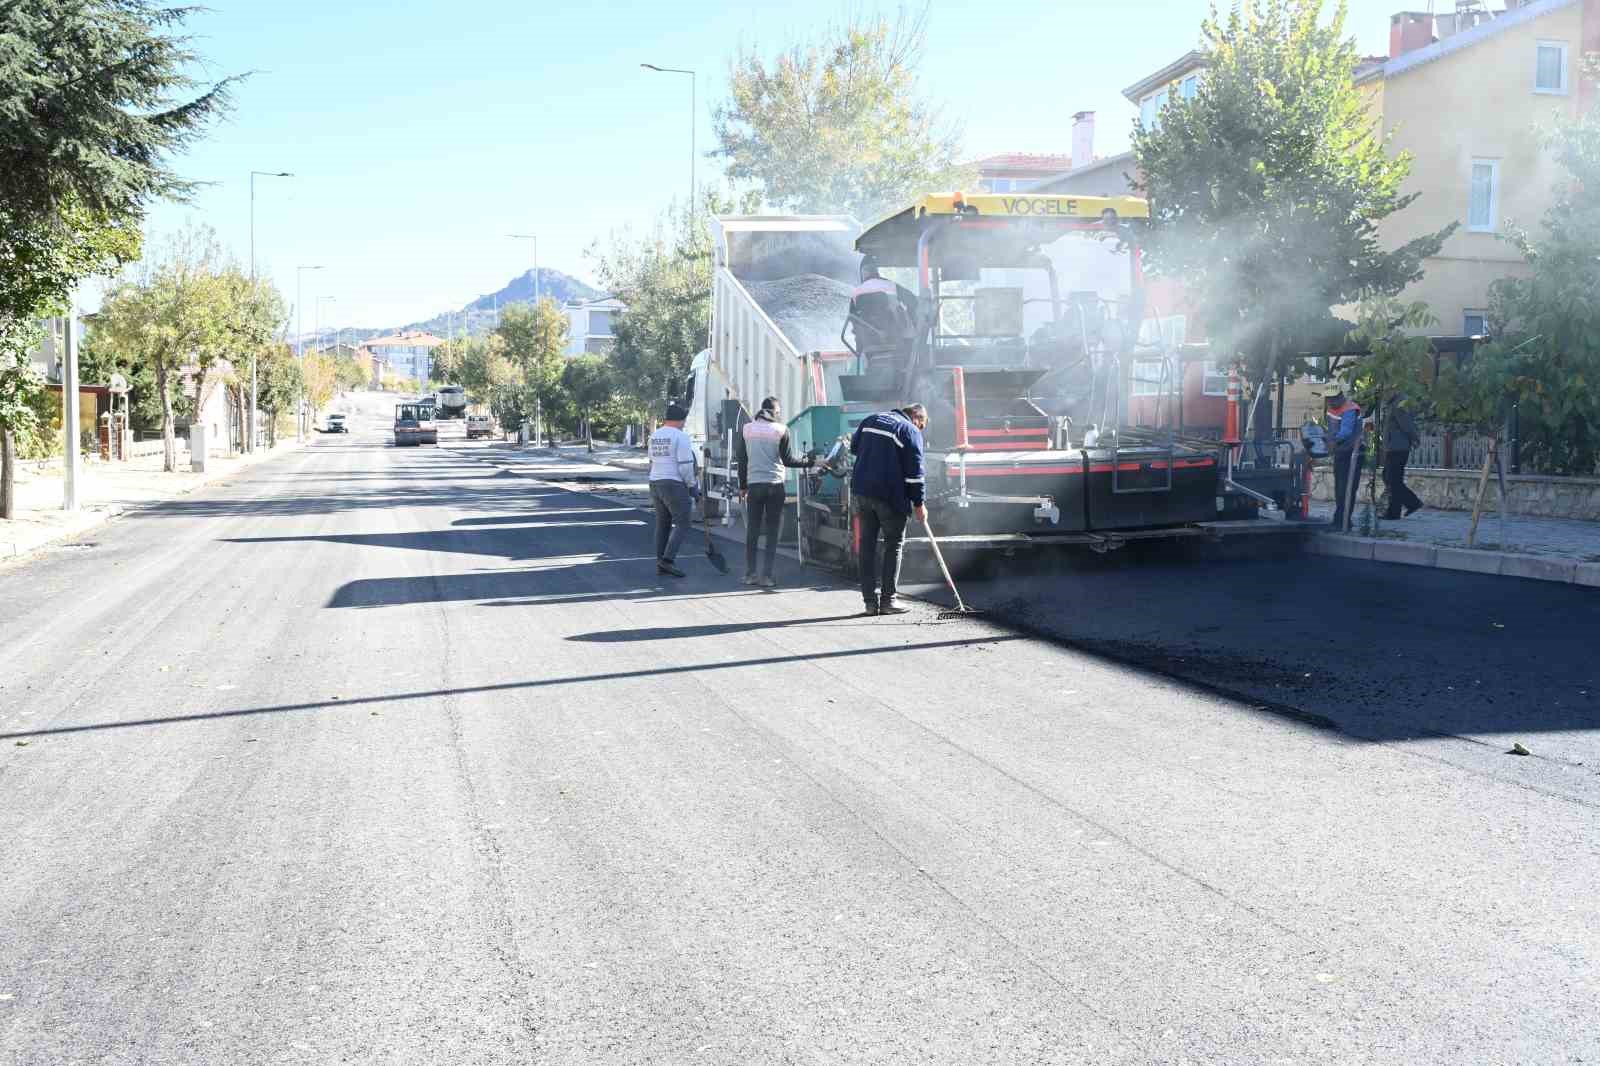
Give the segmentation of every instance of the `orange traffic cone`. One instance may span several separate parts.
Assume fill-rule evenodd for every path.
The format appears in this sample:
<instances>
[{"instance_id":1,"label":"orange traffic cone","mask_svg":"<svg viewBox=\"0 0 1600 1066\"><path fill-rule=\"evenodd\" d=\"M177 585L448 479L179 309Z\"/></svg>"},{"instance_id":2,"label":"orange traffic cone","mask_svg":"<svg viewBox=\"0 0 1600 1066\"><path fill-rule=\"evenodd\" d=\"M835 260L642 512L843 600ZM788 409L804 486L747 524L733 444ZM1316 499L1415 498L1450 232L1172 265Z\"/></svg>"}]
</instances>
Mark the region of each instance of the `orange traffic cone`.
<instances>
[{"instance_id":1,"label":"orange traffic cone","mask_svg":"<svg viewBox=\"0 0 1600 1066\"><path fill-rule=\"evenodd\" d=\"M1240 419L1241 381L1236 368L1230 371L1226 395L1226 411L1223 443L1238 445L1242 443Z\"/></svg>"}]
</instances>

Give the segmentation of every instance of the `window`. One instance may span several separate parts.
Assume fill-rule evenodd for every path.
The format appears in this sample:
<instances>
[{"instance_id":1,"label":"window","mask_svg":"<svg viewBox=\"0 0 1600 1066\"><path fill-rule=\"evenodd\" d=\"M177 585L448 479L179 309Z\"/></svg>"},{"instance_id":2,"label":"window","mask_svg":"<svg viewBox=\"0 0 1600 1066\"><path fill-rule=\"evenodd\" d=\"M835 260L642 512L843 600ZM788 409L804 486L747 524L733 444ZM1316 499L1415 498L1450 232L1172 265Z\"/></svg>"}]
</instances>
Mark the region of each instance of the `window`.
<instances>
[{"instance_id":1,"label":"window","mask_svg":"<svg viewBox=\"0 0 1600 1066\"><path fill-rule=\"evenodd\" d=\"M1160 111L1165 107L1169 98L1169 89L1163 89L1146 97L1141 101L1140 110L1140 121L1142 125L1151 130L1158 128Z\"/></svg>"},{"instance_id":2,"label":"window","mask_svg":"<svg viewBox=\"0 0 1600 1066\"><path fill-rule=\"evenodd\" d=\"M1486 323L1486 311L1469 309L1463 312L1463 335L1468 336L1480 336L1487 334Z\"/></svg>"},{"instance_id":3,"label":"window","mask_svg":"<svg viewBox=\"0 0 1600 1066\"><path fill-rule=\"evenodd\" d=\"M1202 394L1206 396L1226 396L1229 377L1229 371L1216 361L1207 360L1203 364Z\"/></svg>"},{"instance_id":4,"label":"window","mask_svg":"<svg viewBox=\"0 0 1600 1066\"><path fill-rule=\"evenodd\" d=\"M1013 183L1011 179L1007 178L992 178L989 183L991 193L1004 193L1012 191L1013 187Z\"/></svg>"},{"instance_id":5,"label":"window","mask_svg":"<svg viewBox=\"0 0 1600 1066\"><path fill-rule=\"evenodd\" d=\"M1132 397L1151 397L1160 395L1164 363L1160 360L1140 360L1132 363L1131 392Z\"/></svg>"},{"instance_id":6,"label":"window","mask_svg":"<svg viewBox=\"0 0 1600 1066\"><path fill-rule=\"evenodd\" d=\"M1536 50L1535 92L1539 93L1564 95L1568 92L1567 73L1568 48L1565 42L1539 41Z\"/></svg>"},{"instance_id":7,"label":"window","mask_svg":"<svg viewBox=\"0 0 1600 1066\"><path fill-rule=\"evenodd\" d=\"M1498 224L1499 160L1474 159L1471 163L1468 220L1468 230L1476 232L1496 232Z\"/></svg>"},{"instance_id":8,"label":"window","mask_svg":"<svg viewBox=\"0 0 1600 1066\"><path fill-rule=\"evenodd\" d=\"M588 334L592 336L609 336L611 332L610 312L602 310L591 310L589 313Z\"/></svg>"},{"instance_id":9,"label":"window","mask_svg":"<svg viewBox=\"0 0 1600 1066\"><path fill-rule=\"evenodd\" d=\"M1181 85L1181 97L1185 100L1193 100L1197 94L1199 77L1198 74L1191 74L1183 79Z\"/></svg>"}]
</instances>

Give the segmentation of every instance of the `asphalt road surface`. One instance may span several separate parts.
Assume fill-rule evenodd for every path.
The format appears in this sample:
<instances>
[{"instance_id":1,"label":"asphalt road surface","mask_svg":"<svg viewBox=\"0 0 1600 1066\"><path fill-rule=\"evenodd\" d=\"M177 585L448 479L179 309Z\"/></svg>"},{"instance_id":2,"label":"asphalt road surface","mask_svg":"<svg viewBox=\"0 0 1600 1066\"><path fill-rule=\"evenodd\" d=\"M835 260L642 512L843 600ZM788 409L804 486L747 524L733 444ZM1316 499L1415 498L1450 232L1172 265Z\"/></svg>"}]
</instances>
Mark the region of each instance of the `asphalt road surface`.
<instances>
[{"instance_id":1,"label":"asphalt road surface","mask_svg":"<svg viewBox=\"0 0 1600 1066\"><path fill-rule=\"evenodd\" d=\"M687 581L656 578L645 517L624 493L578 492L530 477L562 466L463 443L400 451L360 427L193 496L122 519L75 546L0 573L0 1063L1560 1063L1600 1059L1599 780L1591 702L1593 599L1532 584L1388 576L1327 561L1138 557L976 583L998 622L860 619L856 592L786 563L783 593L752 592L687 552ZM1246 670L1183 668L1193 652L1222 647ZM1496 699L1446 697L1450 677ZM1501 754L1511 732L1535 754ZM1270 613L1241 624L1245 602Z\"/></svg>"}]
</instances>

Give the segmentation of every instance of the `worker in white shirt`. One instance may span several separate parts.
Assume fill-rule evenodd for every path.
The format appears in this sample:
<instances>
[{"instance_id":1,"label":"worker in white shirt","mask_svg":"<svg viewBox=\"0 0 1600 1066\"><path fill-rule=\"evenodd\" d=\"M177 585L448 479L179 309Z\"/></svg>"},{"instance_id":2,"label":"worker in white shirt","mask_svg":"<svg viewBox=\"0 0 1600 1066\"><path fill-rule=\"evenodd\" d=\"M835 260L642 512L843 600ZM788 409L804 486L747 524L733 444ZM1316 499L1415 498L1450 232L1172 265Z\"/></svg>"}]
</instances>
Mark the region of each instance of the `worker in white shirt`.
<instances>
[{"instance_id":1,"label":"worker in white shirt","mask_svg":"<svg viewBox=\"0 0 1600 1066\"><path fill-rule=\"evenodd\" d=\"M649 484L655 519L655 546L659 573L681 578L686 575L675 563L676 553L691 524L692 500L698 493L698 479L694 447L683 427L688 412L675 402L667 407L662 426L651 435L647 444L650 461Z\"/></svg>"}]
</instances>

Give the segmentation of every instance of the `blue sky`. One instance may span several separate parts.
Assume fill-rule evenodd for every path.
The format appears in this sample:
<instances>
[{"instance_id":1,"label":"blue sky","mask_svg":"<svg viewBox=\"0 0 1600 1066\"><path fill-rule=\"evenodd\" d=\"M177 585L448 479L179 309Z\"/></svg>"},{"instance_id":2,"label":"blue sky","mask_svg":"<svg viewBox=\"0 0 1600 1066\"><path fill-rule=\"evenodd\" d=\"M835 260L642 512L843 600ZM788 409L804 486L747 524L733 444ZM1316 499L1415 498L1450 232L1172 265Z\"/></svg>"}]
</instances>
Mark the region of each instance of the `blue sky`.
<instances>
[{"instance_id":1,"label":"blue sky","mask_svg":"<svg viewBox=\"0 0 1600 1066\"><path fill-rule=\"evenodd\" d=\"M304 327L311 329L319 297L323 325L384 326L425 318L496 288L532 264L532 246L505 238L508 232L536 233L540 264L589 277L585 248L618 227L646 228L671 198L688 194L689 79L640 70L640 62L699 70L698 136L701 153L712 145L711 109L723 96L728 62L742 45L770 52L870 4L715 3L696 0L656 3L547 4L522 0L212 0L190 26L215 75L256 71L238 91L234 114L177 162L184 176L215 183L188 205L162 205L150 217L153 240L193 218L211 225L242 263L249 257L249 170L293 171L296 178L257 181L256 242L258 264L294 302L297 264L324 266L304 275ZM1071 114L1084 108L1098 112L1097 152L1125 149L1134 112L1119 90L1195 46L1205 4L1175 0L1013 0L1004 4L933 0L923 86L963 126L969 154L1069 151ZM1353 0L1350 26L1365 52L1383 52L1394 1ZM700 159L701 183L721 181L718 163Z\"/></svg>"}]
</instances>

